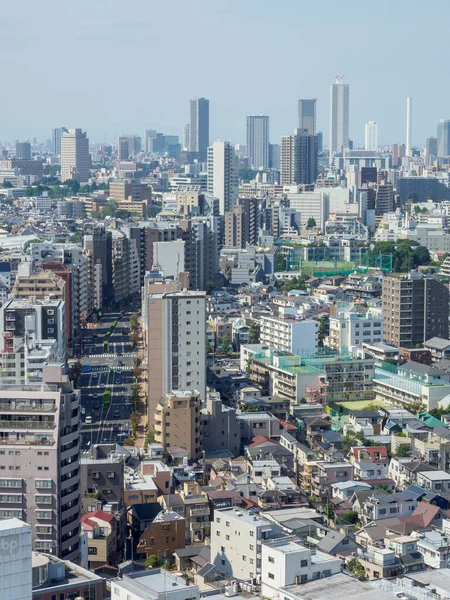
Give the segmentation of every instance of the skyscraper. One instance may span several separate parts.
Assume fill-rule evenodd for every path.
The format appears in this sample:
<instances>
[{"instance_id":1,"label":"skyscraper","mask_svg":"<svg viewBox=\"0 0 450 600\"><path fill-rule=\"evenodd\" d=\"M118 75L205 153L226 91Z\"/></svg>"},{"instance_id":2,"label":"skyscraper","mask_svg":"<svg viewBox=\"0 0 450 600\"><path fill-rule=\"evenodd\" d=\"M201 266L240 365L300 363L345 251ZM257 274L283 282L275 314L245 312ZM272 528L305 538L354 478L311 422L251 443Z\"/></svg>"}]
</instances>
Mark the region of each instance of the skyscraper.
<instances>
[{"instance_id":1,"label":"skyscraper","mask_svg":"<svg viewBox=\"0 0 450 600\"><path fill-rule=\"evenodd\" d=\"M412 154L411 142L412 130L412 98L407 96L406 126L406 156L411 158Z\"/></svg>"},{"instance_id":2,"label":"skyscraper","mask_svg":"<svg viewBox=\"0 0 450 600\"><path fill-rule=\"evenodd\" d=\"M61 140L63 133L67 132L67 130L64 126L60 128L56 128L52 130L52 147L53 155L57 157L61 156Z\"/></svg>"},{"instance_id":3,"label":"skyscraper","mask_svg":"<svg viewBox=\"0 0 450 600\"><path fill-rule=\"evenodd\" d=\"M329 143L330 163L331 165L333 154L338 153L342 153L343 149L349 147L349 85L344 83L344 76L336 76L335 83L331 85L330 92L330 139Z\"/></svg>"},{"instance_id":4,"label":"skyscraper","mask_svg":"<svg viewBox=\"0 0 450 600\"><path fill-rule=\"evenodd\" d=\"M259 116L247 116L247 139L246 146L249 159L249 167L256 170L266 170L269 166L269 117L261 115Z\"/></svg>"},{"instance_id":5,"label":"skyscraper","mask_svg":"<svg viewBox=\"0 0 450 600\"><path fill-rule=\"evenodd\" d=\"M450 156L450 120L440 120L437 125L437 157L446 157Z\"/></svg>"},{"instance_id":6,"label":"skyscraper","mask_svg":"<svg viewBox=\"0 0 450 600\"><path fill-rule=\"evenodd\" d=\"M189 151L200 153L200 158L206 158L207 151L209 144L209 99L203 98L193 99L190 102L190 117L189 140Z\"/></svg>"},{"instance_id":7,"label":"skyscraper","mask_svg":"<svg viewBox=\"0 0 450 600\"><path fill-rule=\"evenodd\" d=\"M365 124L365 150L370 151L376 151L378 148L378 125L375 121L370 121Z\"/></svg>"},{"instance_id":8,"label":"skyscraper","mask_svg":"<svg viewBox=\"0 0 450 600\"><path fill-rule=\"evenodd\" d=\"M316 135L316 98L313 99L300 99L298 102L298 107L299 129L305 129L308 131L308 135Z\"/></svg>"},{"instance_id":9,"label":"skyscraper","mask_svg":"<svg viewBox=\"0 0 450 600\"><path fill-rule=\"evenodd\" d=\"M298 184L307 184L314 183L317 177L318 163L318 138L314 135L308 135L308 129L295 129L293 135L287 136L283 136L281 140L280 165L281 177L280 182L283 185Z\"/></svg>"},{"instance_id":10,"label":"skyscraper","mask_svg":"<svg viewBox=\"0 0 450 600\"><path fill-rule=\"evenodd\" d=\"M16 144L15 157L16 159L21 160L30 160L31 158L31 144L28 142L17 142Z\"/></svg>"},{"instance_id":11,"label":"skyscraper","mask_svg":"<svg viewBox=\"0 0 450 600\"><path fill-rule=\"evenodd\" d=\"M436 136L432 136L426 139L426 157L427 165L431 165L438 155L438 140Z\"/></svg>"},{"instance_id":12,"label":"skyscraper","mask_svg":"<svg viewBox=\"0 0 450 600\"><path fill-rule=\"evenodd\" d=\"M219 212L222 216L227 212L231 211L237 201L238 195L238 168L237 159L233 148L229 142L220 141L216 141L208 148L207 161L207 187L208 193L219 199Z\"/></svg>"},{"instance_id":13,"label":"skyscraper","mask_svg":"<svg viewBox=\"0 0 450 600\"><path fill-rule=\"evenodd\" d=\"M153 151L153 141L156 137L157 135L157 131L152 129L146 129L144 133L144 143L145 153L149 153Z\"/></svg>"},{"instance_id":14,"label":"skyscraper","mask_svg":"<svg viewBox=\"0 0 450 600\"><path fill-rule=\"evenodd\" d=\"M81 183L87 183L90 176L90 165L89 142L86 133L79 129L70 129L63 133L61 140L61 181L63 182L69 179L74 179Z\"/></svg>"}]
</instances>

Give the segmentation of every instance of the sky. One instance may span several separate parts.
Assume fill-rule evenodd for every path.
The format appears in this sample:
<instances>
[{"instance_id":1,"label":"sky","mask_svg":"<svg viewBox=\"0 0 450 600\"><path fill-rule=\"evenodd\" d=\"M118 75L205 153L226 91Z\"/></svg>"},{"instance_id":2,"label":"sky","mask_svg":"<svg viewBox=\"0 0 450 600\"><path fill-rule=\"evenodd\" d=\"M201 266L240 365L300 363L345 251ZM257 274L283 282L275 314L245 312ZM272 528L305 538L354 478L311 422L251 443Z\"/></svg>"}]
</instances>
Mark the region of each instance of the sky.
<instances>
[{"instance_id":1,"label":"sky","mask_svg":"<svg viewBox=\"0 0 450 600\"><path fill-rule=\"evenodd\" d=\"M245 117L250 114L269 114L271 143L277 143L297 126L297 98L317 97L317 130L322 130L327 144L329 127L329 89L336 75L343 74L350 87L350 137L357 143L364 142L364 124L371 119L379 124L379 144L405 142L406 96L413 97L413 145L423 145L429 135L436 135L437 120L450 117L450 80L448 72L450 17L446 1L424 3L420 0L379 0L369 5L359 0L277 0L40 0L2 3L0 15L0 68L2 87L0 106L0 140L50 139L52 127L81 127L94 142L111 141L122 132L142 134L146 127L183 138L183 129L189 118L189 99L202 96L210 99L210 141L221 139L245 144Z\"/></svg>"}]
</instances>

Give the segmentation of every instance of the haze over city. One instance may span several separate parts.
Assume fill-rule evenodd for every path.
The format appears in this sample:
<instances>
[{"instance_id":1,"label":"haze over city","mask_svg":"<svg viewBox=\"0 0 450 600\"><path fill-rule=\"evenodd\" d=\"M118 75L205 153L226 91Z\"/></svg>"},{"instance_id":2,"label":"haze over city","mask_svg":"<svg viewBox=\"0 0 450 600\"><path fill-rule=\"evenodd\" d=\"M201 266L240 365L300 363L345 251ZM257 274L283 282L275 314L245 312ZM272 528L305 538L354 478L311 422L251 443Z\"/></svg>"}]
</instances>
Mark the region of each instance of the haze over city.
<instances>
[{"instance_id":1,"label":"haze over city","mask_svg":"<svg viewBox=\"0 0 450 600\"><path fill-rule=\"evenodd\" d=\"M317 97L317 126L328 140L329 118L329 87L336 75L343 74L350 87L350 136L356 144L364 142L364 122L377 121L381 145L405 141L405 98L411 95L414 100L413 145L423 145L428 135L435 135L436 121L450 117L448 100L450 85L439 58L447 56L449 17L440 4L431 2L426 8L419 0L390 2L382 0L370 9L356 1L307 3L287 0L278 3L250 0L244 2L196 0L188 3L178 0L168 3L142 0L89 2L85 0L70 3L48 0L43 3L4 3L0 23L0 63L3 82L7 86L3 95L1 139L48 138L51 129L61 123L86 129L92 142L111 141L124 131L140 132L149 127L181 136L188 118L187 99L203 95L211 100L211 138L245 143L245 116L249 114L269 114L271 142L276 143L296 125L297 98Z\"/></svg>"}]
</instances>

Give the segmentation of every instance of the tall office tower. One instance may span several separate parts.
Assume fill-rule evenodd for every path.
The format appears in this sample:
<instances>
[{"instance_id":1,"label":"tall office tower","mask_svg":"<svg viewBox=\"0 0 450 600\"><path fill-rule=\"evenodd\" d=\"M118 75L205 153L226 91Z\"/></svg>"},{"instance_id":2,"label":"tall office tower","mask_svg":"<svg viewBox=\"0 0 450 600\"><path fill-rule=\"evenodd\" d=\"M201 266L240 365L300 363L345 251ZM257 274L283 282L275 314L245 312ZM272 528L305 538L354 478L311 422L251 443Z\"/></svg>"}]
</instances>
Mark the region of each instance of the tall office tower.
<instances>
[{"instance_id":1,"label":"tall office tower","mask_svg":"<svg viewBox=\"0 0 450 600\"><path fill-rule=\"evenodd\" d=\"M70 129L63 133L61 140L61 182L72 179L82 183L88 183L90 176L90 165L89 142L86 133L79 129Z\"/></svg>"},{"instance_id":2,"label":"tall office tower","mask_svg":"<svg viewBox=\"0 0 450 600\"><path fill-rule=\"evenodd\" d=\"M392 156L391 163L392 167L396 167L401 165L402 160L401 160L405 155L405 153L406 149L404 144L393 144L392 147Z\"/></svg>"},{"instance_id":3,"label":"tall office tower","mask_svg":"<svg viewBox=\"0 0 450 600\"><path fill-rule=\"evenodd\" d=\"M309 135L316 135L316 98L312 99L300 99L298 102L298 113L299 123L298 125L299 129L306 129Z\"/></svg>"},{"instance_id":4,"label":"tall office tower","mask_svg":"<svg viewBox=\"0 0 450 600\"><path fill-rule=\"evenodd\" d=\"M450 156L450 120L440 120L437 125L437 156L441 158Z\"/></svg>"},{"instance_id":5,"label":"tall office tower","mask_svg":"<svg viewBox=\"0 0 450 600\"><path fill-rule=\"evenodd\" d=\"M412 154L411 142L412 130L412 98L407 96L406 119L406 156L411 158Z\"/></svg>"},{"instance_id":6,"label":"tall office tower","mask_svg":"<svg viewBox=\"0 0 450 600\"><path fill-rule=\"evenodd\" d=\"M209 99L203 98L192 99L190 102L190 122L189 145L189 150L192 152L197 152L203 160L206 158L207 151L209 144Z\"/></svg>"},{"instance_id":7,"label":"tall office tower","mask_svg":"<svg viewBox=\"0 0 450 600\"><path fill-rule=\"evenodd\" d=\"M144 143L145 153L149 153L153 151L153 141L156 137L157 135L157 131L152 129L146 129L144 133Z\"/></svg>"},{"instance_id":8,"label":"tall office tower","mask_svg":"<svg viewBox=\"0 0 450 600\"><path fill-rule=\"evenodd\" d=\"M334 84L331 85L330 94L330 130L329 151L330 155L329 162L332 165L333 155L337 153L342 153L344 149L349 147L349 85L344 83L344 76L337 76Z\"/></svg>"},{"instance_id":9,"label":"tall office tower","mask_svg":"<svg viewBox=\"0 0 450 600\"><path fill-rule=\"evenodd\" d=\"M426 139L426 159L428 167L432 164L438 155L438 137L432 136Z\"/></svg>"},{"instance_id":10,"label":"tall office tower","mask_svg":"<svg viewBox=\"0 0 450 600\"><path fill-rule=\"evenodd\" d=\"M365 124L365 150L370 151L374 151L378 150L378 125L375 121L370 121Z\"/></svg>"},{"instance_id":11,"label":"tall office tower","mask_svg":"<svg viewBox=\"0 0 450 600\"><path fill-rule=\"evenodd\" d=\"M12 518L3 518L0 522L0 545L2 558L0 565L1 594L4 599L25 600L30 600L32 597L32 576L33 572L32 557L32 534L30 525L14 517Z\"/></svg>"},{"instance_id":12,"label":"tall office tower","mask_svg":"<svg viewBox=\"0 0 450 600\"><path fill-rule=\"evenodd\" d=\"M84 249L88 260L89 286L91 296L90 303L92 307L98 309L104 306L110 305L113 300L113 277L112 254L112 236L111 231L106 231L103 226L93 228L91 232L84 235Z\"/></svg>"},{"instance_id":13,"label":"tall office tower","mask_svg":"<svg viewBox=\"0 0 450 600\"><path fill-rule=\"evenodd\" d=\"M249 167L256 170L266 170L269 166L269 117L262 115L258 116L248 116L246 120L247 135L246 140L246 147L249 159Z\"/></svg>"},{"instance_id":14,"label":"tall office tower","mask_svg":"<svg viewBox=\"0 0 450 600\"><path fill-rule=\"evenodd\" d=\"M80 505L79 443L80 439L80 407L79 396L73 389L64 364L55 363L44 365L42 384L21 386L10 386L0 389L0 445L1 463L4 468L0 480L0 516L12 515L25 521L32 526L32 542L34 550L53 554L66 560L78 562L80 550L79 533Z\"/></svg>"},{"instance_id":15,"label":"tall office tower","mask_svg":"<svg viewBox=\"0 0 450 600\"><path fill-rule=\"evenodd\" d=\"M15 158L19 160L31 160L31 146L30 142L17 142L15 148Z\"/></svg>"},{"instance_id":16,"label":"tall office tower","mask_svg":"<svg viewBox=\"0 0 450 600\"><path fill-rule=\"evenodd\" d=\"M206 401L206 293L201 291L159 291L163 285L149 285L149 293L146 299L147 310L148 376L148 408L149 422L153 422L155 409L159 401L173 390L183 391L197 390L202 400ZM177 285L167 286L174 290Z\"/></svg>"},{"instance_id":17,"label":"tall office tower","mask_svg":"<svg viewBox=\"0 0 450 600\"><path fill-rule=\"evenodd\" d=\"M384 320L384 338L398 347L411 348L433 337L448 338L449 330L449 291L447 287L435 279L416 272L412 272L408 274L397 274L384 277L382 281L382 313Z\"/></svg>"},{"instance_id":18,"label":"tall office tower","mask_svg":"<svg viewBox=\"0 0 450 600\"><path fill-rule=\"evenodd\" d=\"M239 179L237 158L233 148L229 142L220 141L216 141L208 148L207 159L207 192L219 199L219 212L222 216L227 212L231 211L237 200L238 196L238 187Z\"/></svg>"},{"instance_id":19,"label":"tall office tower","mask_svg":"<svg viewBox=\"0 0 450 600\"><path fill-rule=\"evenodd\" d=\"M191 124L187 123L184 128L184 140L183 147L187 150L189 150L190 144L190 125Z\"/></svg>"},{"instance_id":20,"label":"tall office tower","mask_svg":"<svg viewBox=\"0 0 450 600\"><path fill-rule=\"evenodd\" d=\"M280 145L278 144L269 144L269 168L278 171L280 170Z\"/></svg>"},{"instance_id":21,"label":"tall office tower","mask_svg":"<svg viewBox=\"0 0 450 600\"><path fill-rule=\"evenodd\" d=\"M318 165L318 136L308 135L307 130L296 129L293 136L283 136L281 140L280 165L281 177L280 182L283 185L300 184L307 184L314 183L317 177Z\"/></svg>"},{"instance_id":22,"label":"tall office tower","mask_svg":"<svg viewBox=\"0 0 450 600\"><path fill-rule=\"evenodd\" d=\"M225 214L225 246L230 247L245 248L247 244L256 244L258 237L258 199L254 198L239 198L238 203L231 211Z\"/></svg>"},{"instance_id":23,"label":"tall office tower","mask_svg":"<svg viewBox=\"0 0 450 600\"><path fill-rule=\"evenodd\" d=\"M56 157L60 157L61 153L61 141L63 133L67 132L68 130L64 127L60 127L62 128L56 128L52 130L52 151L54 156Z\"/></svg>"},{"instance_id":24,"label":"tall office tower","mask_svg":"<svg viewBox=\"0 0 450 600\"><path fill-rule=\"evenodd\" d=\"M376 217L380 220L385 213L394 211L394 193L393 184L388 182L384 180L381 180L376 189L375 212Z\"/></svg>"},{"instance_id":25,"label":"tall office tower","mask_svg":"<svg viewBox=\"0 0 450 600\"><path fill-rule=\"evenodd\" d=\"M135 135L131 134L132 135L123 135L119 136L118 141L118 156L120 160L127 160L131 155L135 155L141 152L142 148L142 141L140 136Z\"/></svg>"}]
</instances>

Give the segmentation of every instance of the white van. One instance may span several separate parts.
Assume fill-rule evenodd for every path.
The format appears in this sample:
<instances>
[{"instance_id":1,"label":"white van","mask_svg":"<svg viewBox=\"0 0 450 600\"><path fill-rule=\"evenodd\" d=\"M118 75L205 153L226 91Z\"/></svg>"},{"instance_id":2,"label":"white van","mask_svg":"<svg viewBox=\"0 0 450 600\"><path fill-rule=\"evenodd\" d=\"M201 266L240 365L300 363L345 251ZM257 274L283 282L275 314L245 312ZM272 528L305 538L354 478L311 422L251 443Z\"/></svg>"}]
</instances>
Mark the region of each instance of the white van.
<instances>
[{"instance_id":1,"label":"white van","mask_svg":"<svg viewBox=\"0 0 450 600\"><path fill-rule=\"evenodd\" d=\"M91 424L92 422L92 416L88 415L87 417L86 415L85 423L87 424Z\"/></svg>"}]
</instances>

